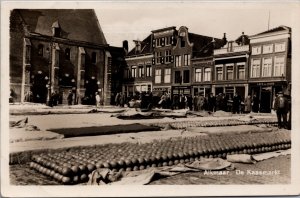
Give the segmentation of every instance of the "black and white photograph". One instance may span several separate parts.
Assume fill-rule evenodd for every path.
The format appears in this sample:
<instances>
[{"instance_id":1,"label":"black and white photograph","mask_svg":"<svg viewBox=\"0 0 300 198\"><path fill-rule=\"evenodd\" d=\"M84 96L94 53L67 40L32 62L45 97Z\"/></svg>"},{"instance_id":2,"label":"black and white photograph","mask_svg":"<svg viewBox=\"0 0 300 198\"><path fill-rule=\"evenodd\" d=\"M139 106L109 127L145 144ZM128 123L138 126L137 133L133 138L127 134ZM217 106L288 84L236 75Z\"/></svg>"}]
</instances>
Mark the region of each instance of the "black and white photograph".
<instances>
[{"instance_id":1,"label":"black and white photograph","mask_svg":"<svg viewBox=\"0 0 300 198\"><path fill-rule=\"evenodd\" d=\"M74 197L107 196L171 196L244 195L299 195L299 153L300 149L299 118L299 84L300 1L277 2L251 2L239 1L233 2L183 1L73 2L1 2L1 7L1 195L5 197L41 197L70 196Z\"/></svg>"}]
</instances>

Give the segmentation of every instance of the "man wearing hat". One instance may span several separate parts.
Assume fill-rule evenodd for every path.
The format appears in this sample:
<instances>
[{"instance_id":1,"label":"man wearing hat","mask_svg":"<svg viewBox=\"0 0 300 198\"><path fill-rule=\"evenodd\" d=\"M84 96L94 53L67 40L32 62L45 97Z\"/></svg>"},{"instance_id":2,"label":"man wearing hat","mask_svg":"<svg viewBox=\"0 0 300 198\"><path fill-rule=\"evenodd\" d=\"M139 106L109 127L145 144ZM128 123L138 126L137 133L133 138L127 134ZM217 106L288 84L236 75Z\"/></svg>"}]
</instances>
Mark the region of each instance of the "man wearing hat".
<instances>
[{"instance_id":1,"label":"man wearing hat","mask_svg":"<svg viewBox=\"0 0 300 198\"><path fill-rule=\"evenodd\" d=\"M274 110L276 110L277 117L278 121L278 128L283 128L287 129L288 128L287 117L288 110L289 106L287 98L285 97L284 96L282 91L278 92L278 95L275 100L274 106Z\"/></svg>"}]
</instances>

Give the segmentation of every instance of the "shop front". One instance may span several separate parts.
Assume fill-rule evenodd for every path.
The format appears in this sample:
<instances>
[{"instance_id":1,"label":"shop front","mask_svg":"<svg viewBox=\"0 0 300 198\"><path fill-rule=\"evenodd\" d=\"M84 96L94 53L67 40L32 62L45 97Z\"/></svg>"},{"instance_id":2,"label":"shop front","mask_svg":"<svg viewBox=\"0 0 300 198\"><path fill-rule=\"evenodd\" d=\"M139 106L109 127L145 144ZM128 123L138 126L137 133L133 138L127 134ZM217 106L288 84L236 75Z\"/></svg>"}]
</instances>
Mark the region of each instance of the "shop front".
<instances>
[{"instance_id":1,"label":"shop front","mask_svg":"<svg viewBox=\"0 0 300 198\"><path fill-rule=\"evenodd\" d=\"M249 94L251 94L252 98L254 95L259 98L259 111L263 113L270 113L272 108L273 108L273 103L275 99L276 95L279 91L285 91L285 84L281 82L260 82L258 83L250 83L249 86Z\"/></svg>"},{"instance_id":2,"label":"shop front","mask_svg":"<svg viewBox=\"0 0 300 198\"><path fill-rule=\"evenodd\" d=\"M211 85L203 85L199 86L200 85L196 86L193 86L192 89L192 95L195 96L200 94L201 95L206 96L211 93L212 89L211 90Z\"/></svg>"},{"instance_id":3,"label":"shop front","mask_svg":"<svg viewBox=\"0 0 300 198\"><path fill-rule=\"evenodd\" d=\"M236 92L243 100L248 94L248 85L246 84L223 84L221 85L217 85L213 86L213 92L217 95L221 93L225 94L228 99L231 100Z\"/></svg>"},{"instance_id":4,"label":"shop front","mask_svg":"<svg viewBox=\"0 0 300 198\"><path fill-rule=\"evenodd\" d=\"M171 86L156 86L155 88L154 86L152 90L153 96L157 96L159 97L166 93L169 94L171 93Z\"/></svg>"},{"instance_id":5,"label":"shop front","mask_svg":"<svg viewBox=\"0 0 300 198\"><path fill-rule=\"evenodd\" d=\"M181 94L186 95L191 95L191 86L173 86L172 89L172 96L177 95L183 95Z\"/></svg>"}]
</instances>

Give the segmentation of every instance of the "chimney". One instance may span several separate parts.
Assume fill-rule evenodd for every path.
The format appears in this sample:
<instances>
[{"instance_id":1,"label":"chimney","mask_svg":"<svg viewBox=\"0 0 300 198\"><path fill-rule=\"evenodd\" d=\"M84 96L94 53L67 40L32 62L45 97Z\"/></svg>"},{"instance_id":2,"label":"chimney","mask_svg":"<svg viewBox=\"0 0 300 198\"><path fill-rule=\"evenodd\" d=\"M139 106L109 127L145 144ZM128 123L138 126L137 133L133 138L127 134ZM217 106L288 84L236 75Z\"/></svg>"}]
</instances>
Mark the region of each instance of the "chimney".
<instances>
[{"instance_id":1,"label":"chimney","mask_svg":"<svg viewBox=\"0 0 300 198\"><path fill-rule=\"evenodd\" d=\"M226 34L225 32L222 39L223 41L223 46L227 44L227 41Z\"/></svg>"},{"instance_id":2,"label":"chimney","mask_svg":"<svg viewBox=\"0 0 300 198\"><path fill-rule=\"evenodd\" d=\"M137 53L141 52L141 41L139 40L134 40L135 44L135 52Z\"/></svg>"},{"instance_id":3,"label":"chimney","mask_svg":"<svg viewBox=\"0 0 300 198\"><path fill-rule=\"evenodd\" d=\"M127 55L128 51L128 42L129 41L125 40L123 42L123 48L125 52L125 55Z\"/></svg>"},{"instance_id":4,"label":"chimney","mask_svg":"<svg viewBox=\"0 0 300 198\"><path fill-rule=\"evenodd\" d=\"M241 44L244 45L246 44L244 32L242 32L242 38L241 36L242 39Z\"/></svg>"}]
</instances>

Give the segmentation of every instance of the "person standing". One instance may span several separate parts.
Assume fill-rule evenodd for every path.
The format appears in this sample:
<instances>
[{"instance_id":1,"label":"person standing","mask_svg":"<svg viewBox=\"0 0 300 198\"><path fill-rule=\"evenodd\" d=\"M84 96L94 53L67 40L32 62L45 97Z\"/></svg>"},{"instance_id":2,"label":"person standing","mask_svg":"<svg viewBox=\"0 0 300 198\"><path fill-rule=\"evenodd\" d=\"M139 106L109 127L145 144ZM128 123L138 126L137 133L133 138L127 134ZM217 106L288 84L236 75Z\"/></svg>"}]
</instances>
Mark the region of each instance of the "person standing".
<instances>
[{"instance_id":1,"label":"person standing","mask_svg":"<svg viewBox=\"0 0 300 198\"><path fill-rule=\"evenodd\" d=\"M198 102L199 98L198 95L195 95L193 98L193 104L194 108L193 106L194 110L194 111L198 111Z\"/></svg>"},{"instance_id":2,"label":"person standing","mask_svg":"<svg viewBox=\"0 0 300 198\"><path fill-rule=\"evenodd\" d=\"M118 106L120 105L120 96L121 96L119 92L118 92L115 97L115 105Z\"/></svg>"},{"instance_id":3,"label":"person standing","mask_svg":"<svg viewBox=\"0 0 300 198\"><path fill-rule=\"evenodd\" d=\"M95 95L96 102L96 106L97 108L100 107L101 102L101 98L98 92L95 93L96 97Z\"/></svg>"},{"instance_id":4,"label":"person standing","mask_svg":"<svg viewBox=\"0 0 300 198\"><path fill-rule=\"evenodd\" d=\"M256 113L259 111L259 99L256 95L256 94L253 95L252 104L252 111Z\"/></svg>"},{"instance_id":5,"label":"person standing","mask_svg":"<svg viewBox=\"0 0 300 198\"><path fill-rule=\"evenodd\" d=\"M232 106L233 105L232 111L235 115L235 113L239 113L240 112L241 98L236 92L233 98L233 102Z\"/></svg>"},{"instance_id":6,"label":"person standing","mask_svg":"<svg viewBox=\"0 0 300 198\"><path fill-rule=\"evenodd\" d=\"M73 98L73 94L71 90L69 90L69 93L67 98L68 104L68 105L72 105Z\"/></svg>"},{"instance_id":7,"label":"person standing","mask_svg":"<svg viewBox=\"0 0 300 198\"><path fill-rule=\"evenodd\" d=\"M246 113L250 113L251 109L252 99L250 94L245 98L244 103L244 112Z\"/></svg>"},{"instance_id":8,"label":"person standing","mask_svg":"<svg viewBox=\"0 0 300 198\"><path fill-rule=\"evenodd\" d=\"M204 109L205 99L203 95L204 94L199 94L199 96L197 104L198 108L197 106L198 110L199 111L203 111Z\"/></svg>"},{"instance_id":9,"label":"person standing","mask_svg":"<svg viewBox=\"0 0 300 198\"><path fill-rule=\"evenodd\" d=\"M216 111L215 110L216 103L216 99L214 95L212 94L214 93L210 93L209 97L208 98L208 110L212 112Z\"/></svg>"},{"instance_id":10,"label":"person standing","mask_svg":"<svg viewBox=\"0 0 300 198\"><path fill-rule=\"evenodd\" d=\"M287 115L289 108L289 103L287 99L283 94L284 93L280 91L279 93L278 91L278 95L275 100L274 106L274 110L276 110L277 117L278 123L278 128L283 128L288 129L287 116Z\"/></svg>"}]
</instances>

